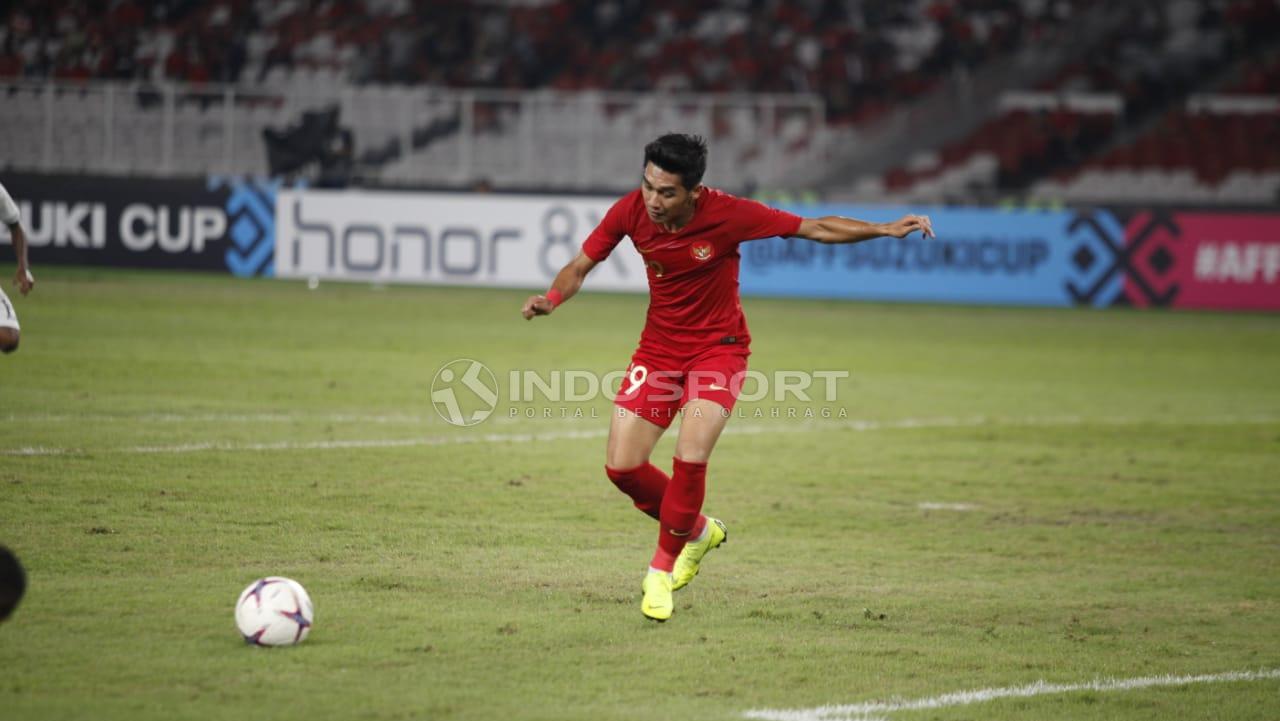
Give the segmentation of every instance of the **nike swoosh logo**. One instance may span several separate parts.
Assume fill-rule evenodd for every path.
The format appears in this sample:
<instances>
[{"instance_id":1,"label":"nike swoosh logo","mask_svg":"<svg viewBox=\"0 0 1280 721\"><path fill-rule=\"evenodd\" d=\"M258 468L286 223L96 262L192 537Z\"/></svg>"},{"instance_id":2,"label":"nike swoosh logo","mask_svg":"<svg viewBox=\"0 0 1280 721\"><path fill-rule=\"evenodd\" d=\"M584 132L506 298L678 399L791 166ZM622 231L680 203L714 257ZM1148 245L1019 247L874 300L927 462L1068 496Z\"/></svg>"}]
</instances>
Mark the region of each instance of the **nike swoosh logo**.
<instances>
[{"instance_id":1,"label":"nike swoosh logo","mask_svg":"<svg viewBox=\"0 0 1280 721\"><path fill-rule=\"evenodd\" d=\"M714 384L711 384L707 387L711 390L720 391L728 390L725 387Z\"/></svg>"}]
</instances>

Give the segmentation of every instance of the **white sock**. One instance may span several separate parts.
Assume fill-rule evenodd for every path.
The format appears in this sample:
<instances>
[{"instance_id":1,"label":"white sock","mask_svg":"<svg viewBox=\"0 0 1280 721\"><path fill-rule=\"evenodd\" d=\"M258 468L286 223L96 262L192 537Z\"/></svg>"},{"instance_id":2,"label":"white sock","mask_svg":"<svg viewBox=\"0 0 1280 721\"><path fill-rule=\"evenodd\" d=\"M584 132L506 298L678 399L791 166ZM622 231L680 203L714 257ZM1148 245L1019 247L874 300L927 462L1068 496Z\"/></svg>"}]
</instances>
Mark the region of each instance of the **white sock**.
<instances>
[{"instance_id":1,"label":"white sock","mask_svg":"<svg viewBox=\"0 0 1280 721\"><path fill-rule=\"evenodd\" d=\"M648 570L649 573L663 573L669 575L673 572L661 569L651 566L650 566Z\"/></svg>"}]
</instances>

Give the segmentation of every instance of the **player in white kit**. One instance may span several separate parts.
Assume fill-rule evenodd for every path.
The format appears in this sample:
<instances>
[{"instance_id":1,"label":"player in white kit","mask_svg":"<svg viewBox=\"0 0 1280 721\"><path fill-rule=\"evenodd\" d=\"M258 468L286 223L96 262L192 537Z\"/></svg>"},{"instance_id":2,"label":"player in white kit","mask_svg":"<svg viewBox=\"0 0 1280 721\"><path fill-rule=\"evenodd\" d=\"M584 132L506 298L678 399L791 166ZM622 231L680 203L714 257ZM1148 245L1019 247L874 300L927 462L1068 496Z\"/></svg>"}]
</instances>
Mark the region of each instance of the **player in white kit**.
<instances>
[{"instance_id":1,"label":"player in white kit","mask_svg":"<svg viewBox=\"0 0 1280 721\"><path fill-rule=\"evenodd\" d=\"M23 296L27 295L34 285L34 280L30 272L27 253L27 240L21 224L18 208L5 188L0 184L0 222L8 227L18 262L15 284ZM10 300L0 286L0 352L9 353L17 349L20 337L20 330L15 310Z\"/></svg>"}]
</instances>

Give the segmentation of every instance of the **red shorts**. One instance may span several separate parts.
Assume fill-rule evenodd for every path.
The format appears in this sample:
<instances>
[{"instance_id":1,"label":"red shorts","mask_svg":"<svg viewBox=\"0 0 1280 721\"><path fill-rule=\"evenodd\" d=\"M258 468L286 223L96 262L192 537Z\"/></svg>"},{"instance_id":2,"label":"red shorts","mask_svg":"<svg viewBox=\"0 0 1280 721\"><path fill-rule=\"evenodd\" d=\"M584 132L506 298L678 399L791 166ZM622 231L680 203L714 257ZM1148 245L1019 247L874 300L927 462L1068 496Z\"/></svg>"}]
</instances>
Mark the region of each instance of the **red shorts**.
<instances>
[{"instance_id":1,"label":"red shorts","mask_svg":"<svg viewBox=\"0 0 1280 721\"><path fill-rule=\"evenodd\" d=\"M714 401L727 413L731 411L741 390L747 367L748 351L740 347L717 346L690 358L679 358L657 353L642 347L633 355L614 402L617 407L632 411L642 418L664 428L668 428L684 405L695 398Z\"/></svg>"}]
</instances>

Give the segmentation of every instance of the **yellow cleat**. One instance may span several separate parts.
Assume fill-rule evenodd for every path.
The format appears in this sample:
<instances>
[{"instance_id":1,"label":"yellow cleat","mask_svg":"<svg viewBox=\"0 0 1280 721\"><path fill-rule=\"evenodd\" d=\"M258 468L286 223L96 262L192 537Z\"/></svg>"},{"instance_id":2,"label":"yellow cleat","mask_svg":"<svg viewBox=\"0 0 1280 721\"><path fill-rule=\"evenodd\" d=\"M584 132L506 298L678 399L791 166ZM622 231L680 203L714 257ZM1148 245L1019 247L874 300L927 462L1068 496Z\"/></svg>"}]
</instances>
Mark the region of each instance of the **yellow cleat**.
<instances>
[{"instance_id":1,"label":"yellow cleat","mask_svg":"<svg viewBox=\"0 0 1280 721\"><path fill-rule=\"evenodd\" d=\"M699 572L702 559L711 550L716 548L727 541L727 529L722 521L708 517L707 532L703 541L687 543L675 563L673 573L673 590L678 590L689 584Z\"/></svg>"},{"instance_id":2,"label":"yellow cleat","mask_svg":"<svg viewBox=\"0 0 1280 721\"><path fill-rule=\"evenodd\" d=\"M672 583L672 577L670 573L659 571L649 570L642 584L642 588L644 593L641 610L646 617L659 622L663 622L670 618L673 612Z\"/></svg>"}]
</instances>

